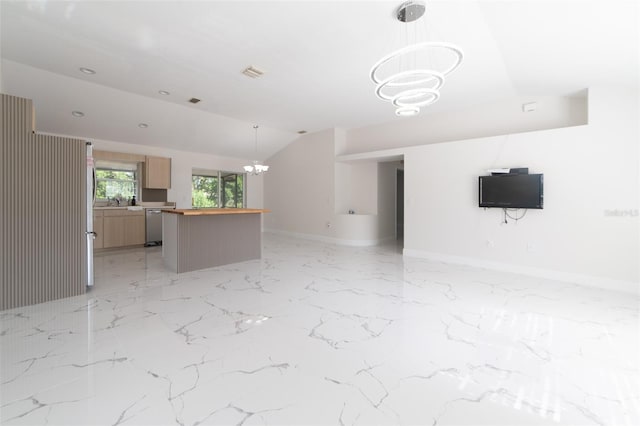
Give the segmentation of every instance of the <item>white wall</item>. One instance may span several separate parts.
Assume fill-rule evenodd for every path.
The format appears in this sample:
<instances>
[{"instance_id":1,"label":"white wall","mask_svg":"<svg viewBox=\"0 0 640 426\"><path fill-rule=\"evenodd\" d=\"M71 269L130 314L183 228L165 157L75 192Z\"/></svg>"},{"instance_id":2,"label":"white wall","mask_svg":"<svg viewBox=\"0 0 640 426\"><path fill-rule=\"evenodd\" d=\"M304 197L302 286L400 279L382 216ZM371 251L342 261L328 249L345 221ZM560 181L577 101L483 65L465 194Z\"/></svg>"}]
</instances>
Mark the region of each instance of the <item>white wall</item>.
<instances>
[{"instance_id":1,"label":"white wall","mask_svg":"<svg viewBox=\"0 0 640 426\"><path fill-rule=\"evenodd\" d=\"M177 208L191 208L192 182L191 177L193 168L200 168L212 170L219 170L237 172L243 172L242 167L247 164L247 160L182 151L171 149L87 138L93 142L94 149L100 150L158 156L168 157L172 158L171 171L172 188L167 191L167 200L176 202ZM263 176L247 176L247 208L263 208Z\"/></svg>"},{"instance_id":2,"label":"white wall","mask_svg":"<svg viewBox=\"0 0 640 426\"><path fill-rule=\"evenodd\" d=\"M388 233L388 223L383 228L379 223L379 199L394 199L395 194L389 194L386 187L380 192L378 188L378 166L376 162L365 162L354 164L335 163L335 147L341 143L342 131L332 129L303 136L268 160L271 167L265 178L265 207L272 211L264 216L265 228L270 231L350 245L374 245L381 239L381 229ZM355 210L356 214L347 214L349 209ZM386 217L389 223L395 219ZM382 210L388 211L386 204Z\"/></svg>"},{"instance_id":3,"label":"white wall","mask_svg":"<svg viewBox=\"0 0 640 426\"><path fill-rule=\"evenodd\" d=\"M638 203L640 183L639 164L638 93L596 88L589 90L589 124L513 134L415 146L416 128L411 127L405 133L395 123L370 129L370 134L393 135L394 149L339 158L346 161L381 159L405 155L405 254L470 264L637 292L640 257ZM266 216L267 228L338 242L367 241L371 243L387 237L395 223L395 207L385 199L395 195L395 177L387 179L396 170L382 162L377 170L378 180L362 179L345 190L334 179L336 166L334 152L338 153L354 141L341 139L342 132L328 130L303 137L270 159L272 167L265 181L265 205L275 212ZM545 210L529 210L525 218L517 223L501 224L501 210L477 208L477 178L492 167L529 167L531 172L545 174ZM377 199L376 215L334 215L334 198L359 191ZM453 136L466 122L452 113L446 120ZM615 216L616 211L627 212L625 216ZM332 220L335 226L327 228L325 223ZM369 148L378 146L373 138Z\"/></svg>"},{"instance_id":4,"label":"white wall","mask_svg":"<svg viewBox=\"0 0 640 426\"><path fill-rule=\"evenodd\" d=\"M405 250L407 254L503 268L577 280L632 290L639 279L638 159L639 161L638 94L596 89L589 91L589 125L421 146L407 149L405 153ZM529 167L531 173L545 173L545 210L529 210L525 218L517 223L502 224L500 209L481 209L477 207L477 177L492 167ZM607 210L635 211L636 216L607 216Z\"/></svg>"},{"instance_id":5,"label":"white wall","mask_svg":"<svg viewBox=\"0 0 640 426\"><path fill-rule=\"evenodd\" d=\"M389 123L357 129L348 129L346 142L341 145L337 154L350 154L394 148L412 146L490 136L587 124L587 108L586 91L571 97L521 97L489 103L480 103L475 107L432 114L425 113L417 117L402 119L397 118ZM528 113L522 113L522 103L537 102L537 111Z\"/></svg>"},{"instance_id":6,"label":"white wall","mask_svg":"<svg viewBox=\"0 0 640 426\"><path fill-rule=\"evenodd\" d=\"M327 222L332 222L334 214L334 129L304 135L269 159L270 170L265 176L265 189L264 193L265 207L272 212L264 215L264 228L293 233L332 237L333 229L327 226Z\"/></svg>"},{"instance_id":7,"label":"white wall","mask_svg":"<svg viewBox=\"0 0 640 426\"><path fill-rule=\"evenodd\" d=\"M357 214L367 214L374 215L378 213L378 200L377 185L373 184L378 181L378 170L377 163L373 161L368 162L350 163L335 163L335 213L340 214L347 214L349 210L353 210Z\"/></svg>"}]
</instances>

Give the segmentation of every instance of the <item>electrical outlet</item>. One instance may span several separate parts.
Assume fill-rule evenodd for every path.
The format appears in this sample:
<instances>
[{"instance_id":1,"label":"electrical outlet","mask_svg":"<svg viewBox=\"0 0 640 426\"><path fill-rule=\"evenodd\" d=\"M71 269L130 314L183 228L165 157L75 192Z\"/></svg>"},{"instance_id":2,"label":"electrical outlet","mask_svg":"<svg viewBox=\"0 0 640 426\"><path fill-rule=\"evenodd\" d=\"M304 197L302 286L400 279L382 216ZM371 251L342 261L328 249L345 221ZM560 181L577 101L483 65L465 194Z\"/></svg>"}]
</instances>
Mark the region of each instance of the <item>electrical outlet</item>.
<instances>
[{"instance_id":1,"label":"electrical outlet","mask_svg":"<svg viewBox=\"0 0 640 426\"><path fill-rule=\"evenodd\" d=\"M327 221L326 223L326 227L329 228L331 228L332 225L330 221Z\"/></svg>"}]
</instances>

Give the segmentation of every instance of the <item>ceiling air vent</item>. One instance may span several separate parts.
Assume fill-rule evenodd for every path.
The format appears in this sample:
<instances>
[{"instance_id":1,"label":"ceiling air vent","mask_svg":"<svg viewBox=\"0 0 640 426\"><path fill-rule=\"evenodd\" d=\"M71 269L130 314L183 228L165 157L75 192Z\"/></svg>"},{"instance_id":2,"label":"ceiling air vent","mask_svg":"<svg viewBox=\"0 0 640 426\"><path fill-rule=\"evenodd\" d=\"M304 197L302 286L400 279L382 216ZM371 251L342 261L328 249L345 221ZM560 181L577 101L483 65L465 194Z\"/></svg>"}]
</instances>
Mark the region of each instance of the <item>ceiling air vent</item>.
<instances>
[{"instance_id":1,"label":"ceiling air vent","mask_svg":"<svg viewBox=\"0 0 640 426\"><path fill-rule=\"evenodd\" d=\"M261 77L264 73L264 71L258 69L253 66L250 66L241 72L245 75L251 78L256 78Z\"/></svg>"},{"instance_id":2,"label":"ceiling air vent","mask_svg":"<svg viewBox=\"0 0 640 426\"><path fill-rule=\"evenodd\" d=\"M195 104L199 103L201 100L197 98L191 98L190 100L189 98L189 102Z\"/></svg>"}]
</instances>

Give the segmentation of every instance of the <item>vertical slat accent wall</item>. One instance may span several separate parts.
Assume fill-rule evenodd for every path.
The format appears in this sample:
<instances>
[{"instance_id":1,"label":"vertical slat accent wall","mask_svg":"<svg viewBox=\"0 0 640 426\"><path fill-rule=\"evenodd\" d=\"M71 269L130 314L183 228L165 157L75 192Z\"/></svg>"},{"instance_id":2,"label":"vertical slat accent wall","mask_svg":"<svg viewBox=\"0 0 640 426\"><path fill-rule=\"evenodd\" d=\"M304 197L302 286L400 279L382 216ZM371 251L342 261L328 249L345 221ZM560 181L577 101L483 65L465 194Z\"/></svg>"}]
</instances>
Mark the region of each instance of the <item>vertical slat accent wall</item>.
<instances>
[{"instance_id":1,"label":"vertical slat accent wall","mask_svg":"<svg viewBox=\"0 0 640 426\"><path fill-rule=\"evenodd\" d=\"M83 140L35 134L31 131L33 117L32 102L26 99L0 94L0 214L0 310L8 309L81 294L86 290L87 259L86 248L86 146Z\"/></svg>"}]
</instances>

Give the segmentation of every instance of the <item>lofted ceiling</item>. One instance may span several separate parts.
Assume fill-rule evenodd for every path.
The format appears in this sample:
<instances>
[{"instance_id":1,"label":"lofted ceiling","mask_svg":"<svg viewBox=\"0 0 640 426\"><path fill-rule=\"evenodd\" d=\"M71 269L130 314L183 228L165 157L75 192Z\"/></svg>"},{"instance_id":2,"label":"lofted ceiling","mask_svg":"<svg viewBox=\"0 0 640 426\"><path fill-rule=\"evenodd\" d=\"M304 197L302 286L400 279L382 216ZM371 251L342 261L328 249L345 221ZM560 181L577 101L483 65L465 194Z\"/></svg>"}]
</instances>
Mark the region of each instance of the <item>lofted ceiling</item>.
<instances>
[{"instance_id":1,"label":"lofted ceiling","mask_svg":"<svg viewBox=\"0 0 640 426\"><path fill-rule=\"evenodd\" d=\"M311 132L333 127L355 128L397 120L392 106L377 99L368 74L373 63L392 50L406 45L406 29L393 18L398 1L72 1L0 1L2 91L35 100L38 131L166 147L243 158L267 158L297 138L300 130ZM462 66L448 77L441 99L421 114L451 110L517 96L569 95L591 86L617 84L638 91L639 11L638 1L593 0L438 0L428 1L423 27L425 39L457 43L466 53ZM264 71L264 76L252 80L241 73L250 64ZM259 154L254 153L254 124L259 124ZM84 66L97 72L90 76L78 71ZM86 114L81 119L70 115L74 109ZM194 106L186 101L193 97L203 100Z\"/></svg>"}]
</instances>

